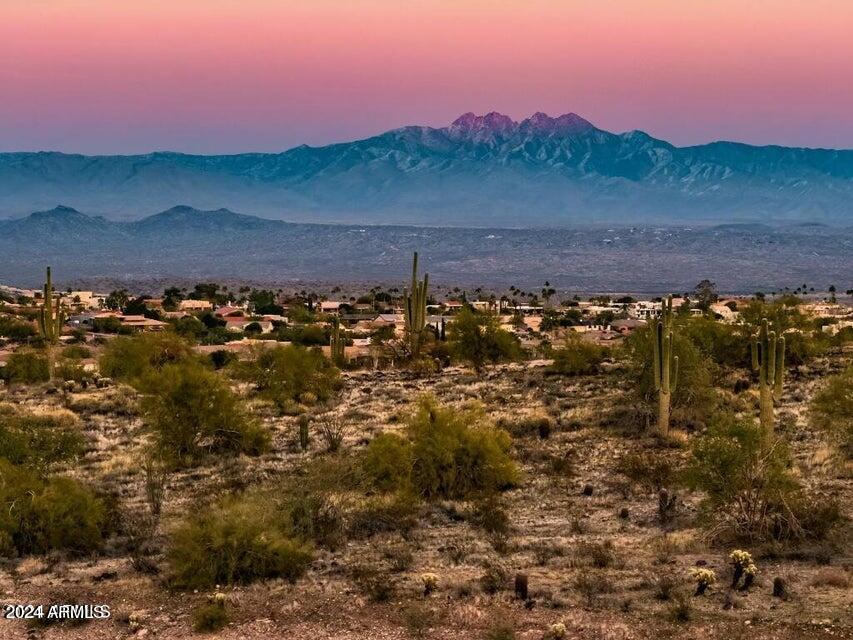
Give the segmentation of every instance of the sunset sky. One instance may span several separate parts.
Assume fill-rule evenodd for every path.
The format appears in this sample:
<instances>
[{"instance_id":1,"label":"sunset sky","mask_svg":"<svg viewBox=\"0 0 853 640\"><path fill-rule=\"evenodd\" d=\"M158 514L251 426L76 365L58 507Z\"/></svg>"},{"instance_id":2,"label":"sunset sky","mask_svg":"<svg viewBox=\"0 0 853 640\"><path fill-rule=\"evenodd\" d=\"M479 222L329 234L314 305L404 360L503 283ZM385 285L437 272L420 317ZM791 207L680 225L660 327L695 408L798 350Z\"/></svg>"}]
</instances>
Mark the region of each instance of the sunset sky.
<instances>
[{"instance_id":1,"label":"sunset sky","mask_svg":"<svg viewBox=\"0 0 853 640\"><path fill-rule=\"evenodd\" d=\"M519 119L541 110L553 115L572 111L611 131L640 129L680 145L726 139L760 143L853 148L853 0L0 0L0 150L55 150L86 153L134 153L165 149L201 153L280 151L302 143L315 145L364 137L405 124L445 125L463 112L497 110Z\"/></svg>"}]
</instances>

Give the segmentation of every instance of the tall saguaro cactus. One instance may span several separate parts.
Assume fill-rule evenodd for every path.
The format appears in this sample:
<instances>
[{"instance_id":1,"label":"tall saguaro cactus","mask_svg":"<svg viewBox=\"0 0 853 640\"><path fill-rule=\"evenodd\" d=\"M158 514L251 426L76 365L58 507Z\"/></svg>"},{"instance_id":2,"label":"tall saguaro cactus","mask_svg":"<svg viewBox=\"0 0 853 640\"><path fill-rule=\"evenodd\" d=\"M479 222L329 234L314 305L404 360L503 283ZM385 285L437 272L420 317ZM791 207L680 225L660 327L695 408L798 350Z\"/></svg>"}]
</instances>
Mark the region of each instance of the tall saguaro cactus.
<instances>
[{"instance_id":1,"label":"tall saguaro cactus","mask_svg":"<svg viewBox=\"0 0 853 640\"><path fill-rule=\"evenodd\" d=\"M408 290L404 290L404 305L405 327L411 353L414 358L419 354L422 336L426 326L426 310L428 279L428 274L424 274L423 281L418 281L417 271L418 263L418 253L415 251L413 259L412 277L410 294Z\"/></svg>"},{"instance_id":2,"label":"tall saguaro cactus","mask_svg":"<svg viewBox=\"0 0 853 640\"><path fill-rule=\"evenodd\" d=\"M333 322L332 331L330 337L330 356L332 361L337 365L342 365L345 361L345 357L344 353L345 347L345 338L341 330L339 321L336 317Z\"/></svg>"},{"instance_id":3,"label":"tall saguaro cactus","mask_svg":"<svg viewBox=\"0 0 853 640\"><path fill-rule=\"evenodd\" d=\"M38 318L39 331L46 344L47 350L49 372L52 379L54 372L53 349L59 340L65 319L65 315L59 302L54 307L54 291L52 286L51 267L46 268L46 281L44 285L42 306Z\"/></svg>"},{"instance_id":4,"label":"tall saguaro cactus","mask_svg":"<svg viewBox=\"0 0 853 640\"><path fill-rule=\"evenodd\" d=\"M752 344L752 365L754 370L758 372L758 379L760 398L760 423L766 435L773 432L775 419L774 412L774 403L781 398L784 380L785 336L778 336L771 328L768 320L764 319L757 338Z\"/></svg>"},{"instance_id":5,"label":"tall saguaro cactus","mask_svg":"<svg viewBox=\"0 0 853 640\"><path fill-rule=\"evenodd\" d=\"M653 371L654 385L658 395L659 404L657 430L660 435L666 435L669 429L671 397L677 386L679 357L673 353L673 338L671 325L672 317L672 297L670 296L663 301L661 315L652 325L653 359Z\"/></svg>"}]
</instances>

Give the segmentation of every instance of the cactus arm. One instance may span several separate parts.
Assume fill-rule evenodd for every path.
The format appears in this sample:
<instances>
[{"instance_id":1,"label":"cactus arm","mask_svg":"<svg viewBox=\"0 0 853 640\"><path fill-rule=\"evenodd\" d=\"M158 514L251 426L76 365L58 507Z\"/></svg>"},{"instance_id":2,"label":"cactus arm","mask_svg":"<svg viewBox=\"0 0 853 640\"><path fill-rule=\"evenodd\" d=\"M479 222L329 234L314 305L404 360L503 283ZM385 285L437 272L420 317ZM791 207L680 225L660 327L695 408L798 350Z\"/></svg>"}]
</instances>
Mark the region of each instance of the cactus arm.
<instances>
[{"instance_id":1,"label":"cactus arm","mask_svg":"<svg viewBox=\"0 0 853 640\"><path fill-rule=\"evenodd\" d=\"M670 391L674 393L677 386L679 369L679 356L674 356L672 360L672 365L673 369L670 388Z\"/></svg>"},{"instance_id":2,"label":"cactus arm","mask_svg":"<svg viewBox=\"0 0 853 640\"><path fill-rule=\"evenodd\" d=\"M661 360L660 345L662 333L662 327L660 322L656 322L654 327L653 340L653 376L655 389L656 391L660 390L661 370Z\"/></svg>"},{"instance_id":3,"label":"cactus arm","mask_svg":"<svg viewBox=\"0 0 853 640\"><path fill-rule=\"evenodd\" d=\"M785 353L785 349L786 345L784 336L778 339L777 345L776 364L774 384L774 394L776 401L781 398L784 381L784 375L785 369L784 365Z\"/></svg>"}]
</instances>

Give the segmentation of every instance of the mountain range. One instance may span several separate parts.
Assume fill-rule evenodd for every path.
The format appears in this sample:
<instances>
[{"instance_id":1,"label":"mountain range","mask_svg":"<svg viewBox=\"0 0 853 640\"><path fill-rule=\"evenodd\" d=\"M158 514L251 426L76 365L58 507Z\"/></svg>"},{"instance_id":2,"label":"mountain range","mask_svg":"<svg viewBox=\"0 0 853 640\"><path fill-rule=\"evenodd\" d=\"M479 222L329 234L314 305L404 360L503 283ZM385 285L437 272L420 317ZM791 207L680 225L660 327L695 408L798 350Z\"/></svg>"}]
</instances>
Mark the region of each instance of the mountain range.
<instances>
[{"instance_id":1,"label":"mountain range","mask_svg":"<svg viewBox=\"0 0 853 640\"><path fill-rule=\"evenodd\" d=\"M571 113L554 118L538 113L520 122L494 112L480 117L468 112L446 127L408 126L362 140L319 147L299 146L283 153L206 156L164 152L132 156L87 156L48 152L0 153L0 216L17 217L61 203L114 220L133 220L180 203L211 211L223 207L275 219L301 222L476 227L568 227L592 222L636 224L734 222L812 222L847 225L853 223L853 150L839 150L754 146L727 141L680 148L639 131L612 134Z\"/></svg>"},{"instance_id":2,"label":"mountain range","mask_svg":"<svg viewBox=\"0 0 853 640\"><path fill-rule=\"evenodd\" d=\"M819 288L834 284L842 290L853 287L853 227L831 227L820 224L767 225L758 223L703 226L612 226L590 225L553 229L472 228L290 223L238 214L226 209L203 211L182 205L136 221L113 221L63 206L0 223L0 283L40 286L45 265L52 265L59 287L82 282L136 283L157 281L222 279L271 283L318 282L400 282L410 268L412 251L419 251L433 281L453 285L514 285L539 288L546 279L561 290L667 292L689 290L703 278L712 278L722 290L750 292L809 283Z\"/></svg>"}]
</instances>

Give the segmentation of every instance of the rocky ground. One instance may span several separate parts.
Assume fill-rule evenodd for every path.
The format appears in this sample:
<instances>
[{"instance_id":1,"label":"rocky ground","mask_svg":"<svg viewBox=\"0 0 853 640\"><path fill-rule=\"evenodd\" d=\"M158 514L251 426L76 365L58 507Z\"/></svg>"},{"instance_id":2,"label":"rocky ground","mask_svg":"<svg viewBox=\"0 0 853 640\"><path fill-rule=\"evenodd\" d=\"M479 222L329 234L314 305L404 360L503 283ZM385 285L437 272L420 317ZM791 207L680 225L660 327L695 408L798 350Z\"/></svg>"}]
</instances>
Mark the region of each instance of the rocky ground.
<instances>
[{"instance_id":1,"label":"rocky ground","mask_svg":"<svg viewBox=\"0 0 853 640\"><path fill-rule=\"evenodd\" d=\"M481 377L454 367L430 379L416 379L402 371L348 373L341 405L336 409L352 427L345 438L343 455L358 449L375 433L402 428L400 418L420 392L431 392L444 402L481 401L494 419L512 428L530 416L549 417L554 428L546 440L533 432L515 438L514 454L525 472L522 485L504 496L512 534L498 545L464 517L468 504L441 501L421 508L415 529L351 541L335 552L320 550L309 573L295 585L274 581L226 590L232 621L216 638L510 638L499 631L510 626L518 638L539 640L553 624L565 624L566 638L627 640L643 638L784 639L853 637L849 528L834 544L756 554L760 574L749 593L727 592L729 546L712 546L694 520L699 497L681 493L677 518L665 529L658 520L656 493L637 486L615 470L626 452L659 448L651 439L605 418L613 407L626 402L627 375L617 368L605 374L570 379L546 376L542 362L497 367ZM35 637L61 638L194 637L190 612L209 594L169 592L158 575L137 572L117 545L94 559L70 560L61 556L24 558L7 564L0 574L0 601L106 603L114 613L109 620L40 628L0 620L0 638ZM129 389L114 387L66 395L24 389L0 390L0 399L42 411L73 411L80 416L93 448L72 474L112 490L130 512L145 509L140 455L146 439ZM262 406L257 408L275 432L274 450L262 457L220 461L169 476L161 534L194 504L216 493L287 476L308 459L326 455L317 436L306 454L298 450L296 418L277 416ZM822 376L809 373L791 378L779 415L794 445L798 470L804 481L840 498L848 514L853 500L853 476L835 461L824 436L809 429L805 409ZM678 591L693 592L688 571L699 563L714 569L720 580L704 597L689 597L690 620L677 621ZM394 588L386 602L375 602L351 579L353 566L382 567ZM511 582L518 571L529 577L530 601L515 598ZM497 593L486 593L481 579L487 572L505 576ZM773 578L782 576L788 587L787 598L772 597ZM424 597L422 577L426 572L438 576L436 591ZM840 368L839 360L819 364L817 374ZM687 454L675 445L664 452L675 459Z\"/></svg>"}]
</instances>

